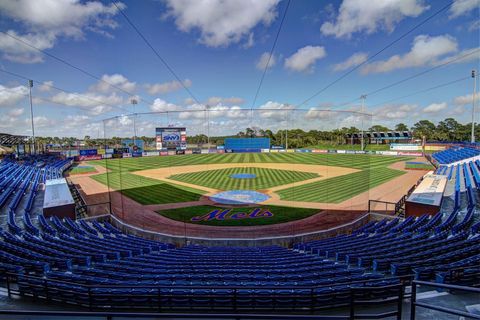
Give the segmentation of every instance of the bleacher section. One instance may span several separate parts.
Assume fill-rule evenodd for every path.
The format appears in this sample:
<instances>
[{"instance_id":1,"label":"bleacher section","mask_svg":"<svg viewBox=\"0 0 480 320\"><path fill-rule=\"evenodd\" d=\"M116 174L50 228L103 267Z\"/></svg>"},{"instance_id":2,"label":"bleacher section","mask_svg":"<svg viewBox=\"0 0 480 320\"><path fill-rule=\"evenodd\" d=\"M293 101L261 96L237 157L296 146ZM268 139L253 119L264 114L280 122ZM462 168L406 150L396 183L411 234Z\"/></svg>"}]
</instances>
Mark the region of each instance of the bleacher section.
<instances>
[{"instance_id":1,"label":"bleacher section","mask_svg":"<svg viewBox=\"0 0 480 320\"><path fill-rule=\"evenodd\" d=\"M472 148L464 147L460 148L456 147L452 148L446 150L435 153L431 156L440 164L449 164L466 159L478 156L480 155L480 150Z\"/></svg>"},{"instance_id":2,"label":"bleacher section","mask_svg":"<svg viewBox=\"0 0 480 320\"><path fill-rule=\"evenodd\" d=\"M461 200L451 213L407 218L388 218L378 221L371 221L351 234L296 244L292 250L276 246L262 247L208 247L193 245L176 248L172 245L125 234L106 221L47 218L38 214L38 224L34 224L27 210L15 204L18 192L26 192L26 203L37 185L49 177L61 175L63 164L56 161L51 163L2 163L0 167L0 185L16 186L8 198L10 213L7 226L0 231L0 275L8 284L9 291L25 296L95 309L199 310L314 310L351 304L353 290L375 288L375 291L355 292L356 297L366 300L385 301L398 293L393 287L408 282L411 278L472 286L480 284L480 222L476 221L476 197L478 185L475 179L475 170L479 170L479 163L460 164L452 177L456 186L463 178L466 192L472 192L465 207ZM21 213L21 222L14 219Z\"/></svg>"}]
</instances>

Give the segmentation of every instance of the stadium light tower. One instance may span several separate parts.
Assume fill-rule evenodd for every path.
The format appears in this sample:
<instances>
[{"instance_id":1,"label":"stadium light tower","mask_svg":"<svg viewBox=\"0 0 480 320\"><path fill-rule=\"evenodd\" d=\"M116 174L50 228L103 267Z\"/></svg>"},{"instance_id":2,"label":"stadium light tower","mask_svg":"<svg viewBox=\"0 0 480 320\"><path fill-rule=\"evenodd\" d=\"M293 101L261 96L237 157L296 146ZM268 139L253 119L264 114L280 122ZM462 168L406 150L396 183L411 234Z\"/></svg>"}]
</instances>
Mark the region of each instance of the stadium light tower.
<instances>
[{"instance_id":1,"label":"stadium light tower","mask_svg":"<svg viewBox=\"0 0 480 320\"><path fill-rule=\"evenodd\" d=\"M471 73L471 75L474 80L474 84L472 100L472 119L471 138L471 143L475 143L475 117L476 93L476 78L477 78L475 69L473 69Z\"/></svg>"},{"instance_id":2,"label":"stadium light tower","mask_svg":"<svg viewBox=\"0 0 480 320\"><path fill-rule=\"evenodd\" d=\"M33 152L35 155L36 151L36 143L34 125L33 111L32 94L33 80L28 80L29 94L30 105L31 121L32 134L33 146Z\"/></svg>"},{"instance_id":3,"label":"stadium light tower","mask_svg":"<svg viewBox=\"0 0 480 320\"><path fill-rule=\"evenodd\" d=\"M362 111L361 120L362 118L361 125L361 149L363 152L364 148L364 119L365 105L365 101L367 96L364 94L365 95L361 95L362 102L361 113Z\"/></svg>"},{"instance_id":4,"label":"stadium light tower","mask_svg":"<svg viewBox=\"0 0 480 320\"><path fill-rule=\"evenodd\" d=\"M133 107L133 117L134 115L133 122L133 128L134 132L133 143L134 146L132 147L135 148L136 144L136 120L135 107L138 102L135 98L132 98L131 101L131 103Z\"/></svg>"},{"instance_id":5,"label":"stadium light tower","mask_svg":"<svg viewBox=\"0 0 480 320\"><path fill-rule=\"evenodd\" d=\"M210 110L210 106L207 104L205 107L207 119L207 147L209 151L210 149L210 114L209 116Z\"/></svg>"}]
</instances>

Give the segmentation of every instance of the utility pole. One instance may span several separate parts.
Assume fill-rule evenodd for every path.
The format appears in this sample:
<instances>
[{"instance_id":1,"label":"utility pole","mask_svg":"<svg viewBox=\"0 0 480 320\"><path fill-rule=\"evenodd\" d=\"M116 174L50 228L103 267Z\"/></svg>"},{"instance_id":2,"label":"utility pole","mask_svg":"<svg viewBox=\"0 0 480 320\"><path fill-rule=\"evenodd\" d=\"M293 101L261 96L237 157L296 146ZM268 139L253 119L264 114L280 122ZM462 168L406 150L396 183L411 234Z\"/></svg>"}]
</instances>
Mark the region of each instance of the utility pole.
<instances>
[{"instance_id":1,"label":"utility pole","mask_svg":"<svg viewBox=\"0 0 480 320\"><path fill-rule=\"evenodd\" d=\"M471 138L471 143L475 143L475 117L476 93L476 78L477 78L475 69L474 68L471 72L471 75L474 80L473 94L472 101L472 119Z\"/></svg>"},{"instance_id":2,"label":"utility pole","mask_svg":"<svg viewBox=\"0 0 480 320\"><path fill-rule=\"evenodd\" d=\"M34 125L33 111L32 94L33 80L28 80L29 94L30 105L31 121L32 134L33 146L33 154L36 154L36 143Z\"/></svg>"},{"instance_id":3,"label":"utility pole","mask_svg":"<svg viewBox=\"0 0 480 320\"><path fill-rule=\"evenodd\" d=\"M132 98L131 101L131 103L133 107L133 128L134 132L133 143L133 149L135 149L136 145L136 118L135 107L138 102L135 98Z\"/></svg>"},{"instance_id":4,"label":"utility pole","mask_svg":"<svg viewBox=\"0 0 480 320\"><path fill-rule=\"evenodd\" d=\"M288 109L286 112L286 122L285 139L285 149L288 150Z\"/></svg>"},{"instance_id":5,"label":"utility pole","mask_svg":"<svg viewBox=\"0 0 480 320\"><path fill-rule=\"evenodd\" d=\"M208 105L206 105L207 121L207 147L209 151L210 149L210 125L209 114L209 110L210 106Z\"/></svg>"},{"instance_id":6,"label":"utility pole","mask_svg":"<svg viewBox=\"0 0 480 320\"><path fill-rule=\"evenodd\" d=\"M364 148L364 121L365 105L365 101L367 96L364 94L360 97L362 100L362 104L361 113L362 111L361 120L362 118L361 125L361 149L363 152Z\"/></svg>"}]
</instances>

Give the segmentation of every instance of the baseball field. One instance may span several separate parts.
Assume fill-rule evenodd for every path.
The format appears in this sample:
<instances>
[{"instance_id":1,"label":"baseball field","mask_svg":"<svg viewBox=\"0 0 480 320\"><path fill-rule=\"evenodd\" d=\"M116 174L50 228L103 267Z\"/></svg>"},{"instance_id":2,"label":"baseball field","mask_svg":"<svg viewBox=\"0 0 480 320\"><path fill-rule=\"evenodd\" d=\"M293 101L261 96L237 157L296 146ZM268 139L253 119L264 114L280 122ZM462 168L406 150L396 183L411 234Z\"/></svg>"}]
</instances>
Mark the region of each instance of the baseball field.
<instances>
[{"instance_id":1,"label":"baseball field","mask_svg":"<svg viewBox=\"0 0 480 320\"><path fill-rule=\"evenodd\" d=\"M319 212L324 208L347 209L354 205L352 198L363 204L368 201L368 190L382 186L406 174L405 162L412 157L394 157L364 154L336 154L290 153L279 153L205 154L193 155L146 157L102 160L87 162L103 173L90 175L88 178L119 192L141 205L146 206L161 215L170 219L184 221L187 216L190 223L217 225L260 225L283 222L304 218ZM227 206L211 202L210 197L220 192L231 190L253 190L267 195L269 199L256 205L256 207L272 206L275 210L275 218L237 219L239 212L234 210L228 213L235 218L228 222L217 219L195 221L192 217L205 215L217 208L223 209ZM235 175L248 175L249 179L237 179Z\"/></svg>"}]
</instances>

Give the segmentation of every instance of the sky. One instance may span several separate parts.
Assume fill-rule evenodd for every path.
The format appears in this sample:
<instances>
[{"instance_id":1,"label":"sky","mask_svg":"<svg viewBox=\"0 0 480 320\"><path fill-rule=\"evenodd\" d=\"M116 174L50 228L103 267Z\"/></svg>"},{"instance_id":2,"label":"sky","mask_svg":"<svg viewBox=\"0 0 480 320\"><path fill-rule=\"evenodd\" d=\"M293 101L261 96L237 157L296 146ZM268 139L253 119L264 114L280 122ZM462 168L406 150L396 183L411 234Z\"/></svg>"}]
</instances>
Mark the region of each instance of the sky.
<instances>
[{"instance_id":1,"label":"sky","mask_svg":"<svg viewBox=\"0 0 480 320\"><path fill-rule=\"evenodd\" d=\"M154 136L154 127L171 125L186 126L188 133L231 134L252 126L274 129L296 128L325 130L344 126L368 127L376 123L392 128L400 121L410 126L422 118L436 122L452 116L462 123L471 122L474 81L470 70L480 68L480 0L343 0L339 1L287 0L168 0L153 1L1 0L0 8L0 133L31 135L31 121L28 79L33 79L32 100L36 135L90 137L143 135ZM360 96L366 94L363 107ZM132 97L139 103L132 106ZM135 116L131 113L149 113Z\"/></svg>"}]
</instances>

